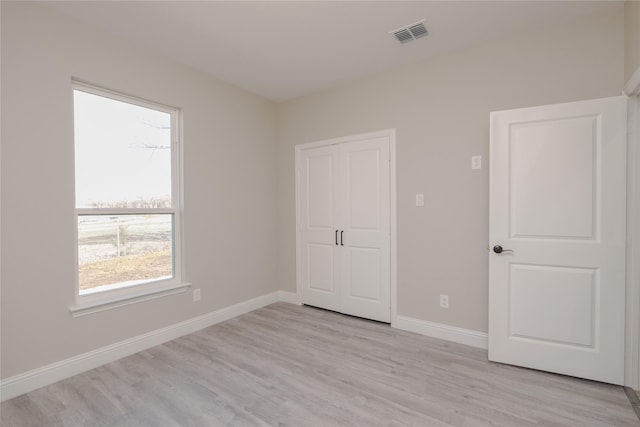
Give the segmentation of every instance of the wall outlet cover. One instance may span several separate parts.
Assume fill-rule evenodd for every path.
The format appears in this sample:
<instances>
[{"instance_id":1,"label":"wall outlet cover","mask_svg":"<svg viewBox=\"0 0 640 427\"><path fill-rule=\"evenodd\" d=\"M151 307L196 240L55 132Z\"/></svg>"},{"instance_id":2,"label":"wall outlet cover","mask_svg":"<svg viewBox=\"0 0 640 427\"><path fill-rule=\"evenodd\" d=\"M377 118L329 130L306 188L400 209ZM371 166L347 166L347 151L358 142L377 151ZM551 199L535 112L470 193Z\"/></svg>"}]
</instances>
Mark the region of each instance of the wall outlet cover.
<instances>
[{"instance_id":1,"label":"wall outlet cover","mask_svg":"<svg viewBox=\"0 0 640 427\"><path fill-rule=\"evenodd\" d=\"M474 170L481 169L482 165L482 158L480 155L476 155L471 157L471 168Z\"/></svg>"}]
</instances>

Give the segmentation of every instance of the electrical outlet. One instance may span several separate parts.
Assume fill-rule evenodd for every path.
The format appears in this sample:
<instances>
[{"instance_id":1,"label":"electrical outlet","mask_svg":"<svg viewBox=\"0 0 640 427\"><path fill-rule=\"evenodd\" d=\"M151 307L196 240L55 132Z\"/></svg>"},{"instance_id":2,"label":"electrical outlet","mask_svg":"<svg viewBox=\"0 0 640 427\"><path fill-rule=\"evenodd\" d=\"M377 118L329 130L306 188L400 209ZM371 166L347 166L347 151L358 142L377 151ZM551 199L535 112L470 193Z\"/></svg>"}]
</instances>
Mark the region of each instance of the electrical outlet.
<instances>
[{"instance_id":1,"label":"electrical outlet","mask_svg":"<svg viewBox=\"0 0 640 427\"><path fill-rule=\"evenodd\" d=\"M424 205L424 194L419 193L415 195L415 205L419 207L425 206Z\"/></svg>"},{"instance_id":2,"label":"electrical outlet","mask_svg":"<svg viewBox=\"0 0 640 427\"><path fill-rule=\"evenodd\" d=\"M476 155L471 157L471 169L475 170L480 169L481 169L482 165L481 157L480 155Z\"/></svg>"},{"instance_id":3,"label":"electrical outlet","mask_svg":"<svg viewBox=\"0 0 640 427\"><path fill-rule=\"evenodd\" d=\"M201 297L201 289L194 289L193 292L193 301L195 302L200 301Z\"/></svg>"},{"instance_id":4,"label":"electrical outlet","mask_svg":"<svg viewBox=\"0 0 640 427\"><path fill-rule=\"evenodd\" d=\"M450 296L441 294L440 297L440 307L443 308L449 308L449 297Z\"/></svg>"}]
</instances>

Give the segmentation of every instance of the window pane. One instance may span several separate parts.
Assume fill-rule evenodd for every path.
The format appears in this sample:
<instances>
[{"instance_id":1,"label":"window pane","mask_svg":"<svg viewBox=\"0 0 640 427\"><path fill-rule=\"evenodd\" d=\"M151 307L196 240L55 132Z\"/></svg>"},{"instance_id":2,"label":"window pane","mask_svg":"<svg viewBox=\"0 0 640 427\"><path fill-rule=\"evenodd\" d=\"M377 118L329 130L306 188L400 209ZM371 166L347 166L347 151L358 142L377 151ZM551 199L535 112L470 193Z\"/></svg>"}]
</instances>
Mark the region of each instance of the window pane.
<instances>
[{"instance_id":1,"label":"window pane","mask_svg":"<svg viewBox=\"0 0 640 427\"><path fill-rule=\"evenodd\" d=\"M80 91L74 89L75 170L76 186L76 208L157 207L171 207L171 114L122 102Z\"/></svg>"},{"instance_id":2,"label":"window pane","mask_svg":"<svg viewBox=\"0 0 640 427\"><path fill-rule=\"evenodd\" d=\"M151 281L172 278L174 274L172 252L173 214L151 214L149 215L82 215L78 217L79 283L80 295L128 286Z\"/></svg>"}]
</instances>

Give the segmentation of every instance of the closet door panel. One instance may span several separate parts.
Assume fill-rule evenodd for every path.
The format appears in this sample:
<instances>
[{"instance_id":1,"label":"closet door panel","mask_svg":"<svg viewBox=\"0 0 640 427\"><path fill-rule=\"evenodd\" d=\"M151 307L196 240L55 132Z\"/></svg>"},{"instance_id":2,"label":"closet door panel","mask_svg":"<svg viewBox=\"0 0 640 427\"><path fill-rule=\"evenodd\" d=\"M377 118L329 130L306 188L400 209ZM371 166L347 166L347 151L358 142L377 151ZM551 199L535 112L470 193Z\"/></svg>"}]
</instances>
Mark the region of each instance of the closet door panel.
<instances>
[{"instance_id":1,"label":"closet door panel","mask_svg":"<svg viewBox=\"0 0 640 427\"><path fill-rule=\"evenodd\" d=\"M349 215L347 220L351 230L378 230L380 227L380 153L378 149L370 149L363 148L352 151L347 151L348 183L347 189L349 193L348 200Z\"/></svg>"},{"instance_id":2,"label":"closet door panel","mask_svg":"<svg viewBox=\"0 0 640 427\"><path fill-rule=\"evenodd\" d=\"M305 303L323 308L340 311L340 302L339 287L337 283L338 255L335 250L337 246L337 240L339 236L336 215L338 208L336 204L336 195L337 185L335 177L338 164L336 147L321 147L302 151L299 174L300 196L299 206L300 212L300 262L303 299Z\"/></svg>"},{"instance_id":3,"label":"closet door panel","mask_svg":"<svg viewBox=\"0 0 640 427\"><path fill-rule=\"evenodd\" d=\"M341 156L340 181L344 183L339 194L340 200L340 221L343 225L342 256L339 265L343 312L354 315L386 322L390 322L390 209L389 140L386 136L345 143L340 145Z\"/></svg>"},{"instance_id":4,"label":"closet door panel","mask_svg":"<svg viewBox=\"0 0 640 427\"><path fill-rule=\"evenodd\" d=\"M378 248L364 247L355 247L351 246L348 250L347 254L348 274L350 275L347 282L349 286L347 298L360 300L364 302L371 302L376 303L380 301L381 297L382 286L380 274L381 272L381 252Z\"/></svg>"}]
</instances>

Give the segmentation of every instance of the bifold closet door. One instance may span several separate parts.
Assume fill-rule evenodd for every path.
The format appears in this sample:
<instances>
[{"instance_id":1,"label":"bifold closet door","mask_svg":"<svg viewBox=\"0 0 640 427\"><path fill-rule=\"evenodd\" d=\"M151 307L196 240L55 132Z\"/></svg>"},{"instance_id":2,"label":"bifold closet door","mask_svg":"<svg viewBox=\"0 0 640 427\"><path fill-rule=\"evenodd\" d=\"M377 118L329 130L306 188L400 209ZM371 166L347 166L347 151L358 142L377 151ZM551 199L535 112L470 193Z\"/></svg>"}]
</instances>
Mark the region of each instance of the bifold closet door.
<instances>
[{"instance_id":1,"label":"bifold closet door","mask_svg":"<svg viewBox=\"0 0 640 427\"><path fill-rule=\"evenodd\" d=\"M386 322L390 322L390 198L389 137L378 137L301 150L299 161L299 198L298 203L300 223L299 264L303 303L344 313Z\"/></svg>"}]
</instances>

